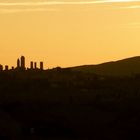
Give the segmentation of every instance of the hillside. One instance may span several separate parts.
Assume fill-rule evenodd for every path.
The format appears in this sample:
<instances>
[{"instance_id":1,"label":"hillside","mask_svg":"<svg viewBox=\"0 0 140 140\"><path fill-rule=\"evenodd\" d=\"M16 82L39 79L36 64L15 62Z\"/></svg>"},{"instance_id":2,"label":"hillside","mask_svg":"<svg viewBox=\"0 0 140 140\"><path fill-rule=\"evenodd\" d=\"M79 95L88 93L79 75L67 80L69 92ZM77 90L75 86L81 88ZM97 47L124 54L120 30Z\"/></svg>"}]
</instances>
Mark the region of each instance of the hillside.
<instances>
[{"instance_id":1,"label":"hillside","mask_svg":"<svg viewBox=\"0 0 140 140\"><path fill-rule=\"evenodd\" d=\"M136 56L136 57L127 58L122 60L117 61L113 61L105 63L94 65L86 65L74 67L71 69L73 70L85 72L98 74L100 75L117 76L130 76L136 74L140 74L140 56Z\"/></svg>"}]
</instances>

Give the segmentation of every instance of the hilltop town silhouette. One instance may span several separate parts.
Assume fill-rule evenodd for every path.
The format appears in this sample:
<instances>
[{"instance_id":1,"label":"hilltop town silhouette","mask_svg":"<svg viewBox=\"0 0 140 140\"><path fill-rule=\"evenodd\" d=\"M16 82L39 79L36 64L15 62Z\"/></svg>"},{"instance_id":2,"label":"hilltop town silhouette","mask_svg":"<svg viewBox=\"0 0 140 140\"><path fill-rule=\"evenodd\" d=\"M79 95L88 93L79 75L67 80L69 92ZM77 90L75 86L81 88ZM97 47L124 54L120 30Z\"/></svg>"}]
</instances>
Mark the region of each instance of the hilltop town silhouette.
<instances>
[{"instance_id":1,"label":"hilltop town silhouette","mask_svg":"<svg viewBox=\"0 0 140 140\"><path fill-rule=\"evenodd\" d=\"M4 70L3 65L0 65L0 71L7 70L5 71L12 70L30 70L28 69L33 70L37 70L38 69L43 70L43 63L41 60L40 65L39 69L37 66L37 62L35 62L31 61L30 64L30 68L26 68L25 57L26 56L21 56L21 57L17 59L17 65L15 69L12 65L11 69L10 70L8 65L5 65L5 69Z\"/></svg>"},{"instance_id":2,"label":"hilltop town silhouette","mask_svg":"<svg viewBox=\"0 0 140 140\"><path fill-rule=\"evenodd\" d=\"M10 68L7 66L1 66L0 75L0 140L74 140L117 140L140 139L139 129L140 127L140 57L136 57L114 62L111 62L98 65L93 65L68 68L63 68L57 67L53 69L44 70L43 66L43 62L40 62L39 69L36 62L31 61L29 69L26 66L25 56L22 56L17 59L17 66Z\"/></svg>"}]
</instances>

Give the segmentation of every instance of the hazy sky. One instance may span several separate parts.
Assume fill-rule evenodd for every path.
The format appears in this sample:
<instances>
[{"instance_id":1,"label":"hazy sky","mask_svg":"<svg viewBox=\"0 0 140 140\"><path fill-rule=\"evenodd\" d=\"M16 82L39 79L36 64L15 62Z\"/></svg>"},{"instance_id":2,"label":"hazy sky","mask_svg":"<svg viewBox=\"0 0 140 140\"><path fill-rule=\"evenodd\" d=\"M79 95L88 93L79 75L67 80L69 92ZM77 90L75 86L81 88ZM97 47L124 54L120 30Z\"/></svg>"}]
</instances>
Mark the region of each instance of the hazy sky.
<instances>
[{"instance_id":1,"label":"hazy sky","mask_svg":"<svg viewBox=\"0 0 140 140\"><path fill-rule=\"evenodd\" d=\"M5 0L0 0L0 64L7 64L11 66L16 64L16 60L20 55L24 55L27 59L26 60L28 65L30 60L41 61L45 61L45 67L52 67L59 66L63 67L87 64L94 64L101 63L107 61L116 60L124 58L133 56L140 55L140 0L7 0L5 3Z\"/></svg>"}]
</instances>

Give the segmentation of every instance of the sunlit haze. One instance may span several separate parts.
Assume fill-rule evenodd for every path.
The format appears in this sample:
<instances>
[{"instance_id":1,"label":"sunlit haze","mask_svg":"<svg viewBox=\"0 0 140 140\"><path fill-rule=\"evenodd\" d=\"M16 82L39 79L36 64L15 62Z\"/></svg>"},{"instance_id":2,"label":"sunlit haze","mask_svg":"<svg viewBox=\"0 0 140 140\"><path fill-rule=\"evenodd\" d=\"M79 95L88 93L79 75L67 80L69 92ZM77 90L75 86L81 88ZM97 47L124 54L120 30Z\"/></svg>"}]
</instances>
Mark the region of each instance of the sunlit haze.
<instances>
[{"instance_id":1,"label":"sunlit haze","mask_svg":"<svg viewBox=\"0 0 140 140\"><path fill-rule=\"evenodd\" d=\"M50 0L46 1L36 0L7 0L5 3L5 0L0 0L0 64L4 65L7 64L10 66L16 66L16 59L22 55L26 56L26 62L28 67L31 60L39 62L43 60L45 68L50 68L58 66L65 67L80 65L91 64L96 64L109 61L140 55L140 0L78 0L74 1L70 0Z\"/></svg>"}]
</instances>

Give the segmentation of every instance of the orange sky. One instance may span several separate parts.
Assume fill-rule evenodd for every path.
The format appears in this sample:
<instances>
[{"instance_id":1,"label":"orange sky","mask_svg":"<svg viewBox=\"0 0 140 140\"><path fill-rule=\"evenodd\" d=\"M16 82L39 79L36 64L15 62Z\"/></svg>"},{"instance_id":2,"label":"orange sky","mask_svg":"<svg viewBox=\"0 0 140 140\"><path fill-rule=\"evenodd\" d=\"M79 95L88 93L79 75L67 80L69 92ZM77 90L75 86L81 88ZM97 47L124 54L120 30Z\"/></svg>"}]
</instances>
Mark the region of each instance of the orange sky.
<instances>
[{"instance_id":1,"label":"orange sky","mask_svg":"<svg viewBox=\"0 0 140 140\"><path fill-rule=\"evenodd\" d=\"M28 66L30 60L39 61L45 61L45 66L50 68L58 66L64 67L71 66L87 64L94 64L101 63L107 61L111 61L133 56L140 55L140 0L84 0L80 1L80 0L75 1L69 0L56 0L54 1L50 0L45 1L33 0L10 0L5 3L5 0L0 0L0 63L4 65L5 64L12 65L16 66L16 59L21 55L25 55L27 63Z\"/></svg>"}]
</instances>

